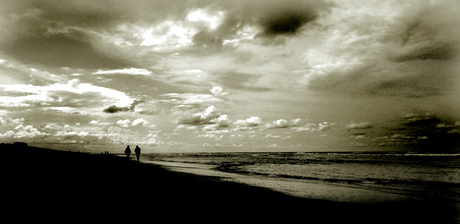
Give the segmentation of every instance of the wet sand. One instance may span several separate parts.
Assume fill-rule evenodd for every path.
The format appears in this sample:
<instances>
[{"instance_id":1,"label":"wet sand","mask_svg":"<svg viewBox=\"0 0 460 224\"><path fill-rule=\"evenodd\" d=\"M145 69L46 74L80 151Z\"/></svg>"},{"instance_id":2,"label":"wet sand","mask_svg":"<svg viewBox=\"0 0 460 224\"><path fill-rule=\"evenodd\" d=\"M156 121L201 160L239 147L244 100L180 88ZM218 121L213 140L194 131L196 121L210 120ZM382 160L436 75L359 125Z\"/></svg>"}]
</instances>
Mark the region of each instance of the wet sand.
<instances>
[{"instance_id":1,"label":"wet sand","mask_svg":"<svg viewBox=\"0 0 460 224\"><path fill-rule=\"evenodd\" d=\"M429 198L414 199L410 198L394 198L387 201L383 195L379 200L364 201L354 200L331 200L305 195L301 197L254 184L250 185L243 181L229 181L228 177L212 175L177 172L164 166L139 162L114 155L95 155L80 153L75 153L33 148L24 148L15 150L0 149L0 186L3 207L0 218L0 223L28 223L33 222L62 223L219 223L458 223L458 208L456 203L445 199ZM322 186L311 186L320 190Z\"/></svg>"},{"instance_id":2,"label":"wet sand","mask_svg":"<svg viewBox=\"0 0 460 224\"><path fill-rule=\"evenodd\" d=\"M377 202L388 202L410 200L414 201L418 200L423 201L423 197L416 194L407 194L407 192L384 190L367 186L361 186L339 183L330 183L318 181L306 180L289 178L271 177L256 175L243 175L230 172L223 172L216 169L216 165L189 163L154 161L144 160L140 162L160 165L168 170L206 176L220 177L223 180L246 184L254 186L266 188L297 197L326 200L340 202L376 203Z\"/></svg>"}]
</instances>

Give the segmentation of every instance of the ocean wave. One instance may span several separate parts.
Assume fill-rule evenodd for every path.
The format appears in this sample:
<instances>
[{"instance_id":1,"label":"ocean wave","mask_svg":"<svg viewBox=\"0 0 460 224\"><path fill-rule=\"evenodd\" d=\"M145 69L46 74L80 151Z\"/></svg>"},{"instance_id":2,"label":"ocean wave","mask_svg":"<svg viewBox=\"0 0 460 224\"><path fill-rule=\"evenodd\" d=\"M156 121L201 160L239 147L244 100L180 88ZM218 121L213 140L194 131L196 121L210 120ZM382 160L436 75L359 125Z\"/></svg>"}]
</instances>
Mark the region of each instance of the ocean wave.
<instances>
[{"instance_id":1,"label":"ocean wave","mask_svg":"<svg viewBox=\"0 0 460 224\"><path fill-rule=\"evenodd\" d=\"M216 165L221 171L263 175L321 180L369 183L373 182L378 183L428 183L445 183L460 184L460 154L426 154L385 152L373 153L355 153L351 152L343 153L293 152L273 153L206 153L159 155L156 159L167 161L178 162L196 163Z\"/></svg>"}]
</instances>

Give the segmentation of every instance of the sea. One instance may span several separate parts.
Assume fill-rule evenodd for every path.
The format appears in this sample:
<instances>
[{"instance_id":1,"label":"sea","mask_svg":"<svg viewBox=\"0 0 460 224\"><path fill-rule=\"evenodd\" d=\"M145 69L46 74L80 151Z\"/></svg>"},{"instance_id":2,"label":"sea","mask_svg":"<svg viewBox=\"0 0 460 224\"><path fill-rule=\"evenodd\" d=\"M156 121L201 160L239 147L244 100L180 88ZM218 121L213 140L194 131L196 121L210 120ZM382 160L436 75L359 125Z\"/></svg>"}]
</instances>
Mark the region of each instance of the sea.
<instances>
[{"instance_id":1,"label":"sea","mask_svg":"<svg viewBox=\"0 0 460 224\"><path fill-rule=\"evenodd\" d=\"M213 169L223 172L252 176L301 180L370 188L390 192L396 192L434 198L439 198L460 201L460 154L430 154L383 152L271 152L262 153L239 152L237 153L161 153L144 155L148 160L192 164L212 165Z\"/></svg>"}]
</instances>

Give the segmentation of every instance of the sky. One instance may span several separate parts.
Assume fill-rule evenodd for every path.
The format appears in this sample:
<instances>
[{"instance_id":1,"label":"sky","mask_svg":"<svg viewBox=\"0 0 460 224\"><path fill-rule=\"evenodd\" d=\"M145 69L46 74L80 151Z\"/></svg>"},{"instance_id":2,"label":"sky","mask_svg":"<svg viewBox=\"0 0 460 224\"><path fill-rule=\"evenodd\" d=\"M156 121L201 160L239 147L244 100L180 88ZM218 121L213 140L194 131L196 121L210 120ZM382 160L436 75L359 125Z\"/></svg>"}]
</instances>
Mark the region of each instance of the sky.
<instances>
[{"instance_id":1,"label":"sky","mask_svg":"<svg viewBox=\"0 0 460 224\"><path fill-rule=\"evenodd\" d=\"M209 0L177 1L133 0L129 1L109 0L0 0L0 142L26 142L32 145L63 149L73 148L90 151L105 150L122 151L126 145L138 145L147 152L238 151L384 151L391 150L445 152L458 151L460 135L460 2L453 0L362 1L356 0L235 0L231 1Z\"/></svg>"}]
</instances>

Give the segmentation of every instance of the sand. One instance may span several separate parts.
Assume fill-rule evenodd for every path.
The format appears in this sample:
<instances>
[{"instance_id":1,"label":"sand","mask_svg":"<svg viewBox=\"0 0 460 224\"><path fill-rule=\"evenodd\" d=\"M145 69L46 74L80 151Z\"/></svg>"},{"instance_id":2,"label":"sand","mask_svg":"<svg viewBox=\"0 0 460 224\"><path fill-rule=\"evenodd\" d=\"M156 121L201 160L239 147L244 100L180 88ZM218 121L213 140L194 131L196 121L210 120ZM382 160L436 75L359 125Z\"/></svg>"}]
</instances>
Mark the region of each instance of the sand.
<instances>
[{"instance_id":1,"label":"sand","mask_svg":"<svg viewBox=\"0 0 460 224\"><path fill-rule=\"evenodd\" d=\"M179 172L164 165L144 163L112 155L95 155L31 148L25 148L15 151L0 149L0 187L2 207L0 218L0 223L150 223L458 223L458 206L450 201L433 198L414 199L408 198L395 198L391 200L367 200L346 199L360 196L353 196L348 189L340 193L341 186L319 185L312 183L299 183L301 188L291 181L263 179L229 176L219 176L211 170L192 167L182 169L199 171L192 173ZM289 193L291 187L309 192L298 196L294 193ZM323 195L332 195L332 200L328 200ZM311 192L316 192L321 197L315 197ZM384 198L388 195L376 196Z\"/></svg>"},{"instance_id":2,"label":"sand","mask_svg":"<svg viewBox=\"0 0 460 224\"><path fill-rule=\"evenodd\" d=\"M289 178L282 178L276 177L272 178L258 175L244 175L233 173L218 171L215 165L188 163L143 160L140 162L160 165L169 170L207 176L219 177L227 181L231 181L269 189L297 197L335 201L340 202L350 202L373 203L390 202L406 200L422 200L422 198L416 195L409 195L404 192L398 192L396 193L383 191L379 189L372 188L347 184L321 182L321 181L302 180Z\"/></svg>"}]
</instances>

